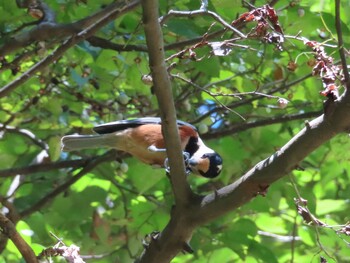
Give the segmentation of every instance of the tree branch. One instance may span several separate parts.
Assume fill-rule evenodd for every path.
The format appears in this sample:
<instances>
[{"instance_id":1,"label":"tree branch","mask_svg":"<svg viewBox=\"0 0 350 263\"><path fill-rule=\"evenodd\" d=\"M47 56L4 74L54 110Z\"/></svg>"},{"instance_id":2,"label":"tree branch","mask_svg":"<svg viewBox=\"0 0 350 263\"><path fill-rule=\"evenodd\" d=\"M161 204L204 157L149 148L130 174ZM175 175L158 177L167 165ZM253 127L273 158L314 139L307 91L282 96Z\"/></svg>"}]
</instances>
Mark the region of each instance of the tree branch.
<instances>
[{"instance_id":1,"label":"tree branch","mask_svg":"<svg viewBox=\"0 0 350 263\"><path fill-rule=\"evenodd\" d=\"M110 8L106 14L98 19L97 22L89 26L85 29L79 32L78 34L71 37L67 40L51 54L46 57L32 67L23 74L18 78L6 85L0 89L0 98L5 96L16 88L20 85L24 83L29 79L36 73L44 68L48 66L54 61L61 57L68 49L72 47L77 43L95 34L97 30L126 12L130 11L134 8L139 4L139 0L122 0L124 1L119 1L110 5ZM48 31L52 30L51 26L50 28L46 28ZM4 53L0 48L0 54ZM84 22L79 23L84 25Z\"/></svg>"},{"instance_id":2,"label":"tree branch","mask_svg":"<svg viewBox=\"0 0 350 263\"><path fill-rule=\"evenodd\" d=\"M221 189L214 194L210 194L203 198L200 211L197 211L195 217L200 225L208 222L227 212L232 210L246 203L259 194L265 194L268 186L275 181L292 171L306 156L336 135L348 130L350 126L350 113L349 115L350 106L346 102L347 97L343 96L331 116L323 115L317 118L311 122L306 124L306 127L302 130L284 146L270 157L262 161L235 182Z\"/></svg>"},{"instance_id":3,"label":"tree branch","mask_svg":"<svg viewBox=\"0 0 350 263\"><path fill-rule=\"evenodd\" d=\"M215 12L209 11L205 9L198 9L200 10L184 11L180 11L170 10L167 15L164 16L159 19L160 20L160 24L164 24L168 19L174 16L175 17L188 17L190 18L194 16L200 16L207 15L213 17L214 19L225 27L225 29L229 29L233 32L237 34L239 36L244 39L248 37L245 35L237 29L229 24L217 14Z\"/></svg>"},{"instance_id":4,"label":"tree branch","mask_svg":"<svg viewBox=\"0 0 350 263\"><path fill-rule=\"evenodd\" d=\"M5 126L2 124L0 124L0 131L3 130L4 130L7 132L17 133L18 134L27 137L29 140L42 149L47 150L48 150L49 147L48 146L45 142L38 138L37 137L36 135L29 130L25 129L21 129L16 127L8 126L7 125Z\"/></svg>"},{"instance_id":5,"label":"tree branch","mask_svg":"<svg viewBox=\"0 0 350 263\"><path fill-rule=\"evenodd\" d=\"M147 47L144 45L133 45L127 44L129 45L124 44L120 44L114 43L108 40L95 36L93 36L86 39L92 46L99 47L105 49L110 49L118 52L135 51L143 52L147 52Z\"/></svg>"},{"instance_id":6,"label":"tree branch","mask_svg":"<svg viewBox=\"0 0 350 263\"><path fill-rule=\"evenodd\" d=\"M20 33L22 34L17 35L6 41L4 45L0 46L0 56L4 56L17 50L17 49L25 47L35 42L42 41L49 39L53 42L57 43L63 39L71 36L92 27L98 24L107 17L107 23L115 19L119 15L118 12L124 13L123 9L129 11L138 5L140 1L132 0L120 0L107 6L100 11L90 16L75 22L68 24L59 24L55 22L53 12L43 3L45 14L43 19L37 26L31 30ZM105 22L101 25L99 25L97 29L106 24ZM112 17L108 20L109 15ZM118 13L113 15L116 11Z\"/></svg>"},{"instance_id":7,"label":"tree branch","mask_svg":"<svg viewBox=\"0 0 350 263\"><path fill-rule=\"evenodd\" d=\"M217 130L213 132L204 134L201 137L204 139L212 139L235 134L253 128L282 123L283 123L295 120L305 119L318 116L321 114L321 111L317 111L313 112L309 112L298 114L290 115L276 116L269 118L264 119L251 122L247 122L236 124L231 125L226 128L222 130ZM93 158L97 158L96 157L91 157L82 159L61 161L48 163L34 164L27 166L0 170L0 178L12 177L19 174L24 175L46 171L58 169L70 168L74 168L74 169L85 166ZM118 153L118 158L123 158L128 156L120 156Z\"/></svg>"},{"instance_id":8,"label":"tree branch","mask_svg":"<svg viewBox=\"0 0 350 263\"><path fill-rule=\"evenodd\" d=\"M34 252L31 248L26 242L20 235L17 231L14 224L6 217L1 213L0 214L0 223L1 231L2 231L4 235L8 236L15 245L16 247L20 252L24 259L27 263L37 263L38 261L35 256Z\"/></svg>"},{"instance_id":9,"label":"tree branch","mask_svg":"<svg viewBox=\"0 0 350 263\"><path fill-rule=\"evenodd\" d=\"M143 19L147 45L149 54L149 64L151 69L154 85L154 91L159 104L160 114L162 121L162 130L165 141L170 168L170 177L177 206L184 206L190 201L193 194L187 182L186 177L185 168L176 120L176 113L169 75L166 68L165 61L163 38L158 14L158 1L154 0L142 1L143 15Z\"/></svg>"},{"instance_id":10,"label":"tree branch","mask_svg":"<svg viewBox=\"0 0 350 263\"><path fill-rule=\"evenodd\" d=\"M185 247L186 241L190 239L193 229L186 224L184 215L189 208L195 196L192 192L187 182L184 163L176 121L176 113L172 93L170 79L165 64L163 37L158 17L158 0L142 0L143 14L143 19L147 44L149 52L150 64L154 85L154 91L158 100L162 122L162 130L169 160L170 170L170 178L172 185L172 189L175 197L176 205L173 210L170 221L164 230L150 244L148 248L144 250L137 262L157 263L168 262L180 251Z\"/></svg>"},{"instance_id":11,"label":"tree branch","mask_svg":"<svg viewBox=\"0 0 350 263\"><path fill-rule=\"evenodd\" d=\"M235 182L218 190L213 193L203 197L199 202L194 201L189 209L178 212L180 210L174 210L170 222L163 231L161 236L151 244L138 262L169 262L179 251L179 246L187 243L191 236L194 229L215 219L243 205L251 200L258 195L266 195L269 185L291 172L306 156L323 144L338 134L349 130L350 126L350 106L347 102L346 96L342 96L339 101L334 104L334 111L319 117L310 122L306 122L306 127L302 130L288 142L279 150L270 157L260 162L243 176Z\"/></svg>"},{"instance_id":12,"label":"tree branch","mask_svg":"<svg viewBox=\"0 0 350 263\"><path fill-rule=\"evenodd\" d=\"M315 111L313 112L308 112L299 114L289 115L277 116L273 116L273 117L255 121L240 123L231 125L228 127L222 130L220 130L205 134L202 137L205 139L223 138L222 137L238 133L253 128L265 126L275 124L288 122L293 120L297 120L310 118L318 116L323 113L320 111Z\"/></svg>"},{"instance_id":13,"label":"tree branch","mask_svg":"<svg viewBox=\"0 0 350 263\"><path fill-rule=\"evenodd\" d=\"M193 123L197 123L203 120L208 117L212 114L218 112L226 111L227 109L225 108L233 109L237 108L241 106L250 104L254 101L258 100L264 97L264 96L251 93L255 96L238 101L235 101L227 105L225 106L227 107L218 106L209 110L205 113L200 116L195 120L194 119ZM280 93L297 84L300 83L308 78L312 76L312 74L310 73L298 79L292 81L288 83L284 84L281 85L276 88L270 90L265 94L267 95L276 94L274 93L280 92ZM268 87L272 85L273 86L275 82L271 82L266 84L259 88L259 90L264 90ZM321 114L317 114L316 116L320 115ZM210 84L206 85L207 86Z\"/></svg>"},{"instance_id":14,"label":"tree branch","mask_svg":"<svg viewBox=\"0 0 350 263\"><path fill-rule=\"evenodd\" d=\"M201 203L201 207L193 219L199 224L205 224L226 213L233 210L246 203L258 195L265 195L269 185L287 174L297 167L298 163L302 161L306 156L340 132L344 129L332 127L332 124L336 125L336 123L327 121L324 114L306 125L307 126L279 150L268 158L260 162L243 176L235 182L218 190L218 191L203 198ZM343 124L350 125L350 116L346 116L343 121Z\"/></svg>"},{"instance_id":15,"label":"tree branch","mask_svg":"<svg viewBox=\"0 0 350 263\"><path fill-rule=\"evenodd\" d=\"M97 157L92 157L90 158L74 160L70 160L62 161L47 163L33 164L28 166L8 169L0 170L0 178L10 177L15 176L19 174L24 175L41 172L53 170L57 169L70 168L76 169L77 168L85 166L88 163L94 158L96 158Z\"/></svg>"}]
</instances>

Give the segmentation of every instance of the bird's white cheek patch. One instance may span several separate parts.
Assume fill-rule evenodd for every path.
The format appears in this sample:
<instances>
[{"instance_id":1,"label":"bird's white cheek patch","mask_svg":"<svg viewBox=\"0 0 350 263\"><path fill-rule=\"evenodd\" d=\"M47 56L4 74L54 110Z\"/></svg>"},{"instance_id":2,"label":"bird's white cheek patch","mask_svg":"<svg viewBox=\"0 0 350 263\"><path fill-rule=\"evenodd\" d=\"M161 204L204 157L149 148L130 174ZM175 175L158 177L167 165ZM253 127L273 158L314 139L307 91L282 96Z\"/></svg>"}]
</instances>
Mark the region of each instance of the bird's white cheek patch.
<instances>
[{"instance_id":1,"label":"bird's white cheek patch","mask_svg":"<svg viewBox=\"0 0 350 263\"><path fill-rule=\"evenodd\" d=\"M218 172L219 171L221 171L223 166L221 165L217 165Z\"/></svg>"}]
</instances>

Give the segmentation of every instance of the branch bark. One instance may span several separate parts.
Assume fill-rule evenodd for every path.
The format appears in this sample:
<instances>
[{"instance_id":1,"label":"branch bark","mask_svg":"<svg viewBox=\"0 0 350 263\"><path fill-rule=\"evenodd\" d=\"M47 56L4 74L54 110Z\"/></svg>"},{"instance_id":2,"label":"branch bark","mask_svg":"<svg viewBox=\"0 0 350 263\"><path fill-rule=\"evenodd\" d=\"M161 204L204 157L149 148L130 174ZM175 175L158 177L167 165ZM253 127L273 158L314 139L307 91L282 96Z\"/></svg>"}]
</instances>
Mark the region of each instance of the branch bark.
<instances>
[{"instance_id":1,"label":"branch bark","mask_svg":"<svg viewBox=\"0 0 350 263\"><path fill-rule=\"evenodd\" d=\"M1 213L0 214L0 226L2 230L3 233L10 238L20 252L24 259L27 263L37 263L38 261L35 256L34 252L24 239L21 236L17 231L14 224L6 217Z\"/></svg>"},{"instance_id":2,"label":"branch bark","mask_svg":"<svg viewBox=\"0 0 350 263\"><path fill-rule=\"evenodd\" d=\"M81 41L95 34L97 30L124 13L133 9L139 4L139 0L122 0L124 1L119 1L110 5L111 9L107 9L108 12L104 12L103 15L98 13L98 21L86 27L83 20L79 25L83 26L83 30L77 34L72 36L67 40L51 54L46 57L32 67L23 74L18 78L6 85L0 89L0 98L5 96L16 88L20 85L24 83L29 79L36 73L48 66L59 58L70 48ZM7 52L3 46L0 50L0 55ZM47 27L47 25L43 25L46 26L45 30L52 31L52 27ZM30 34L34 34L33 32Z\"/></svg>"},{"instance_id":3,"label":"branch bark","mask_svg":"<svg viewBox=\"0 0 350 263\"><path fill-rule=\"evenodd\" d=\"M4 45L0 46L0 56L4 56L19 49L27 46L35 42L42 41L49 39L53 42L58 42L65 38L70 37L74 34L77 34L82 31L86 30L91 27L97 26L97 29L116 18L119 14L119 12L124 13L123 9L130 10L138 5L140 1L120 0L107 6L100 11L90 16L75 22L68 24L57 24L53 17L53 11L48 8L45 3L40 4L46 6L44 9L45 14L43 20L39 22L37 26L28 31L25 31L17 35L6 41ZM101 20L104 20L109 19L104 24L100 24ZM49 17L52 19L47 19Z\"/></svg>"},{"instance_id":4,"label":"branch bark","mask_svg":"<svg viewBox=\"0 0 350 263\"><path fill-rule=\"evenodd\" d=\"M168 262L180 252L191 237L192 233L196 228L232 211L248 202L258 195L266 195L269 185L291 172L304 158L320 146L338 134L348 131L350 128L350 105L347 101L347 96L342 96L338 102L334 102L334 109L330 114L322 115L310 122L306 122L305 128L303 129L280 149L268 158L260 162L254 167L235 182L220 189L211 194L201 197L201 200L194 200L191 205L185 210L179 211L175 209L168 224L158 239L151 243L147 249L139 262Z\"/></svg>"},{"instance_id":5,"label":"branch bark","mask_svg":"<svg viewBox=\"0 0 350 263\"><path fill-rule=\"evenodd\" d=\"M161 27L159 23L158 10L159 8L157 0L146 0L142 2L144 27L149 55L149 62L153 79L154 89L159 105L162 122L162 130L169 160L170 172L170 178L175 199L176 205L173 209L170 221L166 227L142 254L135 262L145 262L150 263L155 262L159 263L164 262L170 262L176 255L180 251L186 247L187 241L191 238L193 230L187 222L186 217L190 208L190 204L193 203L196 197L189 187L186 178L185 168L176 121L176 113L169 75L165 63L164 47Z\"/></svg>"},{"instance_id":6,"label":"branch bark","mask_svg":"<svg viewBox=\"0 0 350 263\"><path fill-rule=\"evenodd\" d=\"M170 170L170 177L177 206L186 206L193 196L193 194L187 182L186 177L185 168L176 120L176 113L169 75L166 66L165 61L163 37L161 27L159 21L158 9L159 9L157 0L148 0L142 1L143 15L143 20L149 56L149 63L153 79L154 87L154 92L157 97L160 111L160 116L162 120L162 130L168 155Z\"/></svg>"}]
</instances>

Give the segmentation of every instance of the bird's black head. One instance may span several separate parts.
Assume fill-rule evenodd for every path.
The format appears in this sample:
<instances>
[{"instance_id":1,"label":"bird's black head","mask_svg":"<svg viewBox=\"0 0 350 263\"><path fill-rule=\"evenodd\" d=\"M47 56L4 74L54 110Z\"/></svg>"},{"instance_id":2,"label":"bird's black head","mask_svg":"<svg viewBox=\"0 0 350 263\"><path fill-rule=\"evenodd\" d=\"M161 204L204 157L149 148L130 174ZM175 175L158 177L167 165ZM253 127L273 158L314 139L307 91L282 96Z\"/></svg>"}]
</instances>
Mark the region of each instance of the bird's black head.
<instances>
[{"instance_id":1,"label":"bird's black head","mask_svg":"<svg viewBox=\"0 0 350 263\"><path fill-rule=\"evenodd\" d=\"M190 169L195 173L202 175L204 177L209 178L213 178L217 177L220 173L222 169L222 160L221 156L217 153L215 152L211 152L213 153L206 153L204 154L200 157L195 159L193 158L190 159L189 162Z\"/></svg>"}]
</instances>

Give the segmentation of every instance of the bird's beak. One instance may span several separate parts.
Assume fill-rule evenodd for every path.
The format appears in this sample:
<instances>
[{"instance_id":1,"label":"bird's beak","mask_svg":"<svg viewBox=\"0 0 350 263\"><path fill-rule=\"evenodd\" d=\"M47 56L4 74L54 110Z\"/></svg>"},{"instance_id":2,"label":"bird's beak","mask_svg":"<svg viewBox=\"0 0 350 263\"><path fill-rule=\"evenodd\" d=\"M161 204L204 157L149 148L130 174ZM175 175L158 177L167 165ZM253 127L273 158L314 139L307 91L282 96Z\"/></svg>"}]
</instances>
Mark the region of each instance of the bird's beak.
<instances>
[{"instance_id":1,"label":"bird's beak","mask_svg":"<svg viewBox=\"0 0 350 263\"><path fill-rule=\"evenodd\" d=\"M199 162L195 159L194 158L190 158L188 161L188 165L192 167L197 166Z\"/></svg>"},{"instance_id":2,"label":"bird's beak","mask_svg":"<svg viewBox=\"0 0 350 263\"><path fill-rule=\"evenodd\" d=\"M188 169L189 169L195 174L199 174L198 167L199 161L194 158L190 158L187 163L188 167Z\"/></svg>"}]
</instances>

